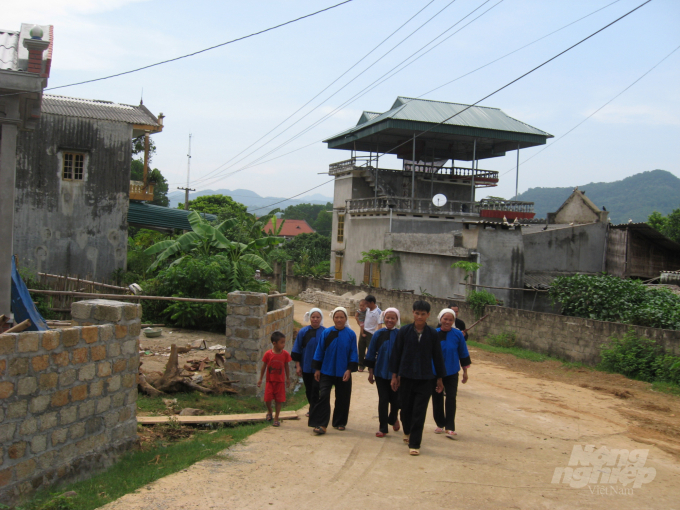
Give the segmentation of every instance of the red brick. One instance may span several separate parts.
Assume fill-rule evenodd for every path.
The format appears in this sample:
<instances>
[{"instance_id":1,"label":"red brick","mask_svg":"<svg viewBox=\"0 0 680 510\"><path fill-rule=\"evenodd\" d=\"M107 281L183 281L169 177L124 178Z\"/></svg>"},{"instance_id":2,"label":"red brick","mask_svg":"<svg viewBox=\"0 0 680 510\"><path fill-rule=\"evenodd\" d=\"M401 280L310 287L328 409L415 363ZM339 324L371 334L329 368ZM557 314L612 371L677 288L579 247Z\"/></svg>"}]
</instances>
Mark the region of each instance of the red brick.
<instances>
[{"instance_id":1,"label":"red brick","mask_svg":"<svg viewBox=\"0 0 680 510\"><path fill-rule=\"evenodd\" d=\"M128 333L128 326L124 325L120 325L116 324L115 327L115 337L118 339L125 337Z\"/></svg>"},{"instance_id":2,"label":"red brick","mask_svg":"<svg viewBox=\"0 0 680 510\"><path fill-rule=\"evenodd\" d=\"M89 349L85 347L83 348L75 349L73 352L73 356L72 360L73 364L87 363L89 357L88 354Z\"/></svg>"},{"instance_id":3,"label":"red brick","mask_svg":"<svg viewBox=\"0 0 680 510\"><path fill-rule=\"evenodd\" d=\"M69 390L59 390L52 395L51 404L54 407L59 407L65 405L69 403Z\"/></svg>"},{"instance_id":4,"label":"red brick","mask_svg":"<svg viewBox=\"0 0 680 510\"><path fill-rule=\"evenodd\" d=\"M44 370L49 367L49 355L43 355L41 356L37 356L33 357L31 361L34 371L39 372Z\"/></svg>"},{"instance_id":5,"label":"red brick","mask_svg":"<svg viewBox=\"0 0 680 510\"><path fill-rule=\"evenodd\" d=\"M60 340L58 331L46 331L43 335L42 342L43 348L47 350L51 350L56 349L59 345Z\"/></svg>"},{"instance_id":6,"label":"red brick","mask_svg":"<svg viewBox=\"0 0 680 510\"><path fill-rule=\"evenodd\" d=\"M71 392L72 400L74 401L78 401L83 400L88 397L87 396L87 385L82 385L72 388Z\"/></svg>"},{"instance_id":7,"label":"red brick","mask_svg":"<svg viewBox=\"0 0 680 510\"><path fill-rule=\"evenodd\" d=\"M6 381L4 382L0 382L0 399L4 399L9 397L13 394L14 390L14 385L12 382Z\"/></svg>"},{"instance_id":8,"label":"red brick","mask_svg":"<svg viewBox=\"0 0 680 510\"><path fill-rule=\"evenodd\" d=\"M106 347L103 345L99 345L97 346L93 346L91 349L91 355L92 361L99 361L106 358L107 353L106 352Z\"/></svg>"},{"instance_id":9,"label":"red brick","mask_svg":"<svg viewBox=\"0 0 680 510\"><path fill-rule=\"evenodd\" d=\"M127 360L124 359L120 359L115 362L113 368L113 372L115 373L120 372L126 369L127 365Z\"/></svg>"},{"instance_id":10,"label":"red brick","mask_svg":"<svg viewBox=\"0 0 680 510\"><path fill-rule=\"evenodd\" d=\"M95 326L82 327L82 336L86 343L95 343L98 339L98 328Z\"/></svg>"},{"instance_id":11,"label":"red brick","mask_svg":"<svg viewBox=\"0 0 680 510\"><path fill-rule=\"evenodd\" d=\"M52 354L53 363L58 366L66 366L70 363L68 351L64 351L64 352Z\"/></svg>"}]
</instances>

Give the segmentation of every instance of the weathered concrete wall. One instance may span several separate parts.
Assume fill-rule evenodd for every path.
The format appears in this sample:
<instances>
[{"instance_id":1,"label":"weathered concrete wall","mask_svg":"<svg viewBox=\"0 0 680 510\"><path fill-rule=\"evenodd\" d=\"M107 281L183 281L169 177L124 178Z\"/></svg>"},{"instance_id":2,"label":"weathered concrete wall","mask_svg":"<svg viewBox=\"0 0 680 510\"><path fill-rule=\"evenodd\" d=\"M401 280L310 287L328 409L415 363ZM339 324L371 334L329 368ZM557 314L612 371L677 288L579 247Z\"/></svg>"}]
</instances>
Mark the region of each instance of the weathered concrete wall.
<instances>
[{"instance_id":1,"label":"weathered concrete wall","mask_svg":"<svg viewBox=\"0 0 680 510\"><path fill-rule=\"evenodd\" d=\"M98 300L73 303L74 323L82 326L48 331L0 335L0 485L0 501L11 502L43 486L83 478L109 466L126 450L136 442L136 377L139 366L139 340L141 317L141 306L111 301Z\"/></svg>"},{"instance_id":2,"label":"weathered concrete wall","mask_svg":"<svg viewBox=\"0 0 680 510\"><path fill-rule=\"evenodd\" d=\"M127 251L127 217L130 176L132 126L126 123L43 114L35 132L22 132L18 135L14 235L14 253L18 254L22 265L53 274L91 275L97 281L110 277L114 270L125 267ZM63 151L82 152L85 156L84 178L81 182L61 179Z\"/></svg>"},{"instance_id":3,"label":"weathered concrete wall","mask_svg":"<svg viewBox=\"0 0 680 510\"><path fill-rule=\"evenodd\" d=\"M499 225L479 227L477 252L481 254L479 261L481 265L478 284L495 287L518 288L524 288L524 271L525 267L523 237L520 229L506 228ZM508 306L513 307L521 307L523 291L519 290L486 289Z\"/></svg>"},{"instance_id":4,"label":"weathered concrete wall","mask_svg":"<svg viewBox=\"0 0 680 510\"><path fill-rule=\"evenodd\" d=\"M596 273L604 270L604 259L605 241L607 234L607 223L593 223L586 225L577 225L569 227L532 233L524 235L524 258L526 271L539 271Z\"/></svg>"},{"instance_id":5,"label":"weathered concrete wall","mask_svg":"<svg viewBox=\"0 0 680 510\"><path fill-rule=\"evenodd\" d=\"M244 395L262 395L264 391L264 381L261 388L257 388L261 360L265 352L271 348L270 336L277 329L286 335L286 350L291 351L294 342L293 331L293 302L285 297L271 298L272 310L267 312L268 294L236 291L228 294L228 313L226 323L226 350L231 356L227 362L225 371L230 379L239 381L238 385ZM290 365L291 380L293 384L297 381L293 364Z\"/></svg>"},{"instance_id":6,"label":"weathered concrete wall","mask_svg":"<svg viewBox=\"0 0 680 510\"><path fill-rule=\"evenodd\" d=\"M513 331L517 334L516 345L537 352L574 362L580 362L593 366L600 362L600 346L606 343L611 336L622 338L630 328L634 329L637 335L654 340L657 344L662 346L669 354L680 356L680 331L675 331L641 327L624 324L550 314L500 307L487 306L484 312L491 315L470 332L472 339L483 339L488 336Z\"/></svg>"}]
</instances>

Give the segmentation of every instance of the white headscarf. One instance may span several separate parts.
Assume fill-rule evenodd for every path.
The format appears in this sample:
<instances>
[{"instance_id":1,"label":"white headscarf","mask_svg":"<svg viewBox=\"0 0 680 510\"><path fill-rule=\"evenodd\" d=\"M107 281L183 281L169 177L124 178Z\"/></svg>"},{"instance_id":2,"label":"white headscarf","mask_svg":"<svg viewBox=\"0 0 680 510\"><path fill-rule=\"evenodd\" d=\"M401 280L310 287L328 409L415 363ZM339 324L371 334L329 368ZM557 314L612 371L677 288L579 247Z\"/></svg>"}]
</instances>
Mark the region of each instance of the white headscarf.
<instances>
[{"instance_id":1,"label":"white headscarf","mask_svg":"<svg viewBox=\"0 0 680 510\"><path fill-rule=\"evenodd\" d=\"M441 320L442 316L448 313L452 314L455 322L456 317L456 313L450 308L445 308L440 311L438 315L438 321L441 322Z\"/></svg>"},{"instance_id":2,"label":"white headscarf","mask_svg":"<svg viewBox=\"0 0 680 510\"><path fill-rule=\"evenodd\" d=\"M397 317L397 322L395 326L397 328L401 327L400 326L400 313L398 309L393 307L390 307L385 310L381 313L380 322L382 324L384 324L384 321L386 313L391 312L395 313Z\"/></svg>"},{"instance_id":3,"label":"white headscarf","mask_svg":"<svg viewBox=\"0 0 680 510\"><path fill-rule=\"evenodd\" d=\"M331 321L333 319L336 312L341 311L344 313L346 318L348 318L348 314L346 308L339 306L338 305L330 314Z\"/></svg>"},{"instance_id":4,"label":"white headscarf","mask_svg":"<svg viewBox=\"0 0 680 510\"><path fill-rule=\"evenodd\" d=\"M310 322L311 316L312 314L316 312L317 314L318 312L321 317L321 321L320 326L323 326L323 312L318 308L312 308L311 310L305 313L304 318L303 317L304 322Z\"/></svg>"}]
</instances>

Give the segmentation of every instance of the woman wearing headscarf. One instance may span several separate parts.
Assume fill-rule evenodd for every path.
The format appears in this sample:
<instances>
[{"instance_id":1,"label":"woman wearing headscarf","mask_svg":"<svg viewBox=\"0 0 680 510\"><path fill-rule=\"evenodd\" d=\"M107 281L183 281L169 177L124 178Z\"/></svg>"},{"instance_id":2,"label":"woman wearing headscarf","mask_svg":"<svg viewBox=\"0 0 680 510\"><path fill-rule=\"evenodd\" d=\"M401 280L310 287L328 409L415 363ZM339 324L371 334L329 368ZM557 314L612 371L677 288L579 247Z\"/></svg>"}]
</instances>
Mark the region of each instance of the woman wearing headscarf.
<instances>
[{"instance_id":1,"label":"woman wearing headscarf","mask_svg":"<svg viewBox=\"0 0 680 510\"><path fill-rule=\"evenodd\" d=\"M318 400L319 392L319 385L314 379L314 371L312 367L313 357L317 346L318 340L324 330L323 325L323 312L318 308L313 308L304 315L304 322L310 322L310 325L303 327L299 332L294 343L291 353L291 357L296 364L296 372L298 377L302 377L304 383L306 396L310 406L306 416L309 416L312 409Z\"/></svg>"},{"instance_id":2,"label":"woman wearing headscarf","mask_svg":"<svg viewBox=\"0 0 680 510\"><path fill-rule=\"evenodd\" d=\"M439 393L433 389L432 398L433 417L437 425L435 433L445 433L447 437L452 439L457 435L455 427L456 401L459 373L462 366L463 376L461 381L464 385L468 379L467 371L471 362L465 339L462 332L454 327L456 316L455 312L449 308L444 308L438 315L440 326L437 330L446 369L447 376L443 378L445 392Z\"/></svg>"},{"instance_id":3,"label":"woman wearing headscarf","mask_svg":"<svg viewBox=\"0 0 680 510\"><path fill-rule=\"evenodd\" d=\"M388 425L392 426L395 432L400 430L400 423L398 419L398 413L400 408L398 391L392 391L391 384L392 373L389 368L389 361L400 324L400 311L395 308L389 308L382 312L380 322L386 326L374 332L365 356L365 363L369 371L368 380L372 385L375 381L379 399L378 405L379 427L376 437L383 438L388 432Z\"/></svg>"},{"instance_id":4,"label":"woman wearing headscarf","mask_svg":"<svg viewBox=\"0 0 680 510\"><path fill-rule=\"evenodd\" d=\"M330 314L335 325L324 330L319 339L313 359L312 367L316 370L314 376L319 385L319 400L310 413L308 424L317 435L325 434L331 417L330 398L331 387L335 387L335 399L332 426L340 431L345 430L348 419L350 405L352 385L351 372L356 372L358 368L358 354L356 334L347 325L347 310L342 307L337 307Z\"/></svg>"}]
</instances>

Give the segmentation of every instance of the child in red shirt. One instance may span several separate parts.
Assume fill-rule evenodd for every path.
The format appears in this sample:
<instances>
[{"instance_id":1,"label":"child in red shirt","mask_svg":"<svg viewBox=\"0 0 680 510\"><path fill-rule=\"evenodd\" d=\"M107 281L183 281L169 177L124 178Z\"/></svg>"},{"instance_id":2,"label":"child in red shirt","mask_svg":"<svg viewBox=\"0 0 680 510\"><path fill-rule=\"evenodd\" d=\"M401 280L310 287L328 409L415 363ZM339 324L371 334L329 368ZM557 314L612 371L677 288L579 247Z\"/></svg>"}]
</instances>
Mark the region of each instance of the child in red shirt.
<instances>
[{"instance_id":1,"label":"child in red shirt","mask_svg":"<svg viewBox=\"0 0 680 510\"><path fill-rule=\"evenodd\" d=\"M289 364L292 360L291 355L284 349L286 339L284 334L278 330L271 334L272 349L265 353L262 360L263 364L257 386L260 388L265 371L267 371L264 400L268 411L266 419L268 421L272 420L272 408L271 401L275 400L275 417L272 425L279 428L280 424L279 417L282 403L286 401L286 385L289 378Z\"/></svg>"}]
</instances>

